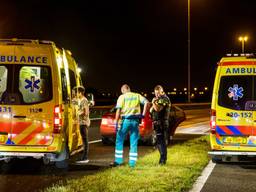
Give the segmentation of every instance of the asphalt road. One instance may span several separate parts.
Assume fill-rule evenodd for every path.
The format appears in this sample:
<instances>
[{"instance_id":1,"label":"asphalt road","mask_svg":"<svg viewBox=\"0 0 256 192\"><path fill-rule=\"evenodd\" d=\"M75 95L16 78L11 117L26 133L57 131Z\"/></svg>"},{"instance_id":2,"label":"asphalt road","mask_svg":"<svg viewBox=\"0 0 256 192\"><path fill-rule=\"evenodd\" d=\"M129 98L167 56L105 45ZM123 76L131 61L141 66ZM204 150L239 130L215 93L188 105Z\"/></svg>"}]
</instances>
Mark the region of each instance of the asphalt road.
<instances>
[{"instance_id":1,"label":"asphalt road","mask_svg":"<svg viewBox=\"0 0 256 192\"><path fill-rule=\"evenodd\" d=\"M90 161L88 165L77 165L73 163L78 156L77 154L71 158L69 168L65 170L61 170L57 169L53 166L47 166L43 165L41 160L29 159L19 159L11 161L9 164L5 164L1 166L0 179L0 192L17 192L24 191L29 192L38 191L59 182L64 182L68 179L82 177L109 168L109 164L114 160L114 146L105 146L100 142L90 143L90 147L89 157ZM192 110L186 111L187 116L187 120L181 124L181 125L177 130L177 134L175 135L174 142L191 138L207 133L209 117L209 109L204 109L202 110ZM96 121L93 121L89 131L89 140L92 142L100 139L99 126L100 120ZM139 146L139 157L140 157L154 150L152 146ZM126 157L125 160L127 163L128 150L128 146L126 146L124 156ZM204 129L201 129L203 125ZM189 131L190 128L193 131Z\"/></svg>"},{"instance_id":2,"label":"asphalt road","mask_svg":"<svg viewBox=\"0 0 256 192\"><path fill-rule=\"evenodd\" d=\"M210 176L209 176L207 181L201 190L201 192L255 192L256 190L256 164L254 163L225 163L221 164L217 164L214 168Z\"/></svg>"}]
</instances>

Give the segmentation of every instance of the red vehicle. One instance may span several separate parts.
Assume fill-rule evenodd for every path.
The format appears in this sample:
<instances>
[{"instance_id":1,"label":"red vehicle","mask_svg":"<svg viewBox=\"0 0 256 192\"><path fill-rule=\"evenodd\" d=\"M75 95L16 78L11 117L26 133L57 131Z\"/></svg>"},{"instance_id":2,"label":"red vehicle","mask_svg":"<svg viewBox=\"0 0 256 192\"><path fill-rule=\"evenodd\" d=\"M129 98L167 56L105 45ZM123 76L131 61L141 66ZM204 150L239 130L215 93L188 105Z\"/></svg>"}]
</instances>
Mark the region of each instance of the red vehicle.
<instances>
[{"instance_id":1,"label":"red vehicle","mask_svg":"<svg viewBox=\"0 0 256 192\"><path fill-rule=\"evenodd\" d=\"M102 139L102 143L104 144L108 144L115 143L115 139L116 133L114 120L115 118L115 108L113 107L109 112L105 113L102 117L100 128L100 131ZM152 125L152 120L150 116L149 111L145 116L145 118L141 120L141 122L139 126L140 137L141 141L151 145L154 145L156 140L156 136L153 130ZM169 137L174 135L176 129L180 123L186 119L186 117L184 111L178 107L174 105L172 105L169 119L170 123L169 130L167 130L167 137L165 137L169 139L167 141L169 144L170 140Z\"/></svg>"}]
</instances>

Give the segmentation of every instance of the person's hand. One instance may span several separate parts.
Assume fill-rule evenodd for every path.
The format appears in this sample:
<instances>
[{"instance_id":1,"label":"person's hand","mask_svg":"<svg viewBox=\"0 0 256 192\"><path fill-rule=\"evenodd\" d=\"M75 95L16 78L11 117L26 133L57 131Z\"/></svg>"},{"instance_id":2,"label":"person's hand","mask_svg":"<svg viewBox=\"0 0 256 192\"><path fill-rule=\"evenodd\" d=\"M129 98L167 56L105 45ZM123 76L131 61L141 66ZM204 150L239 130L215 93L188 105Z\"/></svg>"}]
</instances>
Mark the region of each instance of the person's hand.
<instances>
[{"instance_id":1,"label":"person's hand","mask_svg":"<svg viewBox=\"0 0 256 192\"><path fill-rule=\"evenodd\" d=\"M118 121L114 121L115 130L117 133L118 130L118 128L119 124L118 126Z\"/></svg>"},{"instance_id":2,"label":"person's hand","mask_svg":"<svg viewBox=\"0 0 256 192\"><path fill-rule=\"evenodd\" d=\"M115 125L115 131L118 132L118 122L116 122Z\"/></svg>"},{"instance_id":3,"label":"person's hand","mask_svg":"<svg viewBox=\"0 0 256 192\"><path fill-rule=\"evenodd\" d=\"M139 116L140 119L144 119L145 117L145 115L141 114Z\"/></svg>"},{"instance_id":4,"label":"person's hand","mask_svg":"<svg viewBox=\"0 0 256 192\"><path fill-rule=\"evenodd\" d=\"M156 104L157 98L155 96L152 101L152 104Z\"/></svg>"}]
</instances>

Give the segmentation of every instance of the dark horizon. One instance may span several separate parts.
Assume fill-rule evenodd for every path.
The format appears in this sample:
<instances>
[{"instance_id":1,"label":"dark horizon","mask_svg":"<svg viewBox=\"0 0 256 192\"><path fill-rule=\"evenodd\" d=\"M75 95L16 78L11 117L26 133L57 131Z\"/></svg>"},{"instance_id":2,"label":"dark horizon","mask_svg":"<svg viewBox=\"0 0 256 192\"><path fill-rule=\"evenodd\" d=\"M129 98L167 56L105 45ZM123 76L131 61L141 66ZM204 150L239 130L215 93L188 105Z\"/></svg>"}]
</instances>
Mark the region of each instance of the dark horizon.
<instances>
[{"instance_id":1,"label":"dark horizon","mask_svg":"<svg viewBox=\"0 0 256 192\"><path fill-rule=\"evenodd\" d=\"M40 0L36 1L28 0L26 1L3 1L0 10L0 34L1 38L19 38L52 40L59 46L70 50L81 68L85 87L92 87L100 91L119 92L121 84L128 83L133 90L144 91L152 91L155 85L160 84L169 90L175 87L181 89L187 86L187 0L173 1L131 1L127 2L119 1L79 1L69 2L63 1L59 2L47 0ZM214 79L216 63L227 53L241 53L241 46L237 36L244 34L248 35L249 39L245 46L246 52L254 52L254 46L256 27L254 19L256 15L256 3L248 0L218 1L191 1L191 87L212 87Z\"/></svg>"}]
</instances>

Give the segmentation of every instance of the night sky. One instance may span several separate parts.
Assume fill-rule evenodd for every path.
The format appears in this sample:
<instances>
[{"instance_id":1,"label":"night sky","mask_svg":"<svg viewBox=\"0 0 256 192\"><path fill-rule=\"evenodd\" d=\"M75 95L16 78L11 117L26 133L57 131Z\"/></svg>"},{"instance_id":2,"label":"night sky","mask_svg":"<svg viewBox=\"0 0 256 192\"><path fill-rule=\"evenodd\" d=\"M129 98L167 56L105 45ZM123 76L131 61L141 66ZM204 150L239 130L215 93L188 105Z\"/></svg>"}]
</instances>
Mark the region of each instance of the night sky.
<instances>
[{"instance_id":1,"label":"night sky","mask_svg":"<svg viewBox=\"0 0 256 192\"><path fill-rule=\"evenodd\" d=\"M95 0L88 1L34 0L1 1L0 12L0 38L19 38L52 40L59 46L70 50L83 71L83 80L86 87L93 87L101 91L119 91L122 83L128 83L133 90L143 91L152 90L156 84L161 84L168 90L187 87L187 0L137 0L119 1L105 0L101 1ZM191 77L192 87L212 86L214 78L216 64L223 55L230 52L237 53L241 52L241 44L238 40L239 34L245 34L249 36L249 40L245 46L246 52L255 52L256 30L256 2L252 0L191 0Z\"/></svg>"}]
</instances>

